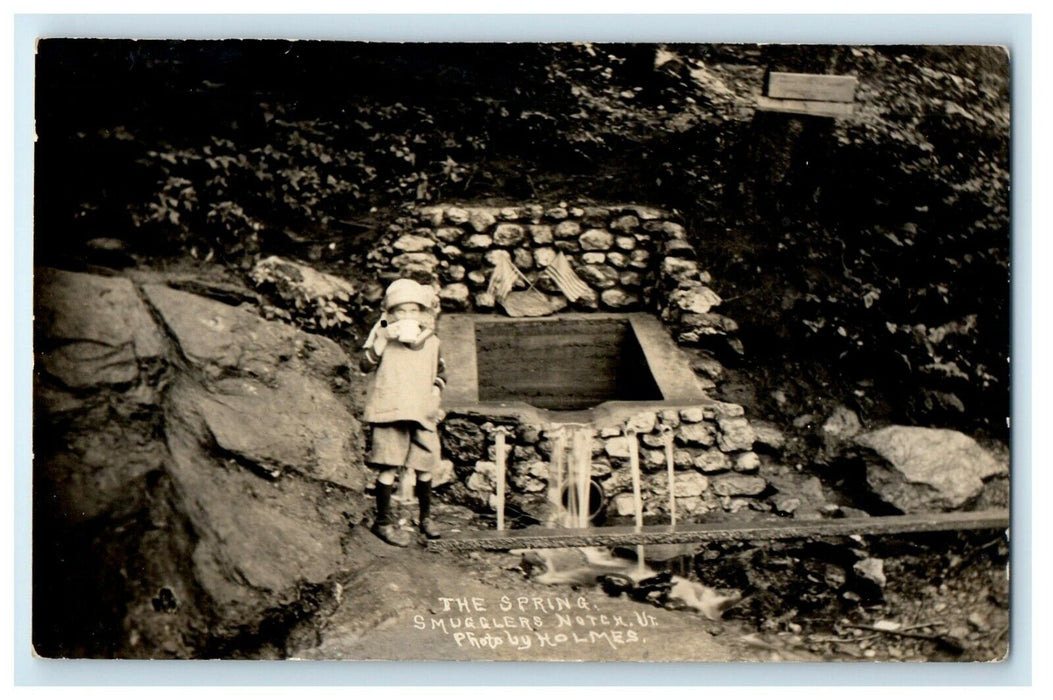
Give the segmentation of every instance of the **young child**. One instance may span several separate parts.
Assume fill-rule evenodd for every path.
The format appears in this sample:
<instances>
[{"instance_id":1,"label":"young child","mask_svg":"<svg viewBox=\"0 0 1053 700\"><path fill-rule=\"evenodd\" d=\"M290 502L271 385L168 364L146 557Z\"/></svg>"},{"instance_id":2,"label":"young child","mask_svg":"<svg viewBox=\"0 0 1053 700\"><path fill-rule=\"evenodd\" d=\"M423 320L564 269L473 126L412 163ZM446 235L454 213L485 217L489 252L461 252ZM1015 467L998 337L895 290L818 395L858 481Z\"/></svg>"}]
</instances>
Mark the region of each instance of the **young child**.
<instances>
[{"instance_id":1,"label":"young child","mask_svg":"<svg viewBox=\"0 0 1053 700\"><path fill-rule=\"evenodd\" d=\"M376 371L367 395L364 419L372 428L372 444L366 459L368 465L377 470L375 486L376 516L372 532L387 543L401 547L409 546L410 536L399 529L391 513L391 501L393 486L398 470L403 467L416 471L415 494L419 503L419 531L431 540L441 536L430 517L432 471L438 466L440 454L437 423L441 418L440 401L445 382L445 367L439 351L440 342L434 333L435 319L435 296L433 290L410 279L399 279L389 285L383 299L384 313L367 338L361 367L364 372Z\"/></svg>"}]
</instances>

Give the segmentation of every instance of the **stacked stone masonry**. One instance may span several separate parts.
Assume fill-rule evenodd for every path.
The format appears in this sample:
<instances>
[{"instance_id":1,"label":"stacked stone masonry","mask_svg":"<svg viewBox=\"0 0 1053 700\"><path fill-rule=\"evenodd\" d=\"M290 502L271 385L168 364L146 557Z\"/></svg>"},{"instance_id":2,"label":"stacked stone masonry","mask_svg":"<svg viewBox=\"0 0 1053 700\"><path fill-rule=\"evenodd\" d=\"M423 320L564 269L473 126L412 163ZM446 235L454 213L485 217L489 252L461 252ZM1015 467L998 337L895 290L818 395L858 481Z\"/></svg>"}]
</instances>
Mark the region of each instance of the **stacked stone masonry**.
<instances>
[{"instance_id":1,"label":"stacked stone masonry","mask_svg":"<svg viewBox=\"0 0 1053 700\"><path fill-rule=\"evenodd\" d=\"M700 265L693 245L675 214L645 205L555 205L483 206L444 204L420 208L390 225L374 259L380 279L410 277L434 285L445 312L502 313L486 291L493 272L501 258L511 261L557 310L617 312L648 311L657 314L680 345L740 352L735 321L716 312L723 300L710 286L711 277ZM674 494L678 517L691 517L713 511L734 512L746 507L767 511L772 488L758 474L760 460L752 450L755 435L740 405L716 402L693 407L645 411L624 426L589 426L592 442L592 477L604 487L609 515L631 516L633 506L628 439L637 440L645 515L669 517L666 440L673 439ZM506 484L508 510L543 518L552 501L557 480L551 465L572 460L569 435L562 461L553 457L561 427L475 414L450 414L442 426L443 469L438 481L455 483L453 492L470 506L491 511L495 505L498 474L494 430L507 427ZM584 297L570 303L543 270L561 253L590 290Z\"/></svg>"},{"instance_id":2,"label":"stacked stone masonry","mask_svg":"<svg viewBox=\"0 0 1053 700\"><path fill-rule=\"evenodd\" d=\"M498 472L495 435L499 427L507 430L505 464L508 499L512 511L535 514L547 512L558 483L567 483L567 465L573 463L573 431L589 430L591 439L591 477L605 489L608 515L633 516L631 439L637 444L644 515L669 516L669 482L666 444L672 440L674 473L673 490L678 519L713 512L735 512L745 507L767 512L773 489L759 474L760 459L753 449L756 437L739 404L715 402L697 406L641 411L623 425L580 427L512 422L505 416L500 424L486 415L450 414L441 428L445 459L445 473L466 485L460 495L473 507L492 510L496 504ZM561 431L565 431L564 454L557 456ZM560 463L564 465L562 478L555 471Z\"/></svg>"},{"instance_id":3,"label":"stacked stone masonry","mask_svg":"<svg viewBox=\"0 0 1053 700\"><path fill-rule=\"evenodd\" d=\"M405 275L436 286L443 309L452 312L499 312L486 290L495 266L502 257L512 262L524 275L516 288L525 289L528 281L549 298L553 307L579 311L653 311L660 314L681 344L708 346L715 340L735 345L736 322L713 311L722 301L710 287L710 275L701 268L683 225L669 212L640 205L557 205L490 206L440 205L423 207L393 223L382 241L378 263L380 278L389 279ZM590 287L587 295L568 303L553 280L542 272L562 252L577 275Z\"/></svg>"}]
</instances>

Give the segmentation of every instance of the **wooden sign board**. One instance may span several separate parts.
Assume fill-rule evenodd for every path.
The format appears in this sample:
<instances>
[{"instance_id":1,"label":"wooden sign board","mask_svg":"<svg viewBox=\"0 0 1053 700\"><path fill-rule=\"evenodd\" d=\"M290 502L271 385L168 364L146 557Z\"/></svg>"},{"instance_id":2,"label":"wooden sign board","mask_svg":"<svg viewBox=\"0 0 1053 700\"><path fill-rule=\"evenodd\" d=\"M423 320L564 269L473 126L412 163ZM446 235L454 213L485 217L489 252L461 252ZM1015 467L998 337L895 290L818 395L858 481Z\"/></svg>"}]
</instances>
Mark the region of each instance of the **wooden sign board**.
<instances>
[{"instance_id":1,"label":"wooden sign board","mask_svg":"<svg viewBox=\"0 0 1053 700\"><path fill-rule=\"evenodd\" d=\"M764 97L757 97L757 109L761 111L778 112L827 117L847 117L853 113L853 104L841 102L830 102L801 100L775 99Z\"/></svg>"},{"instance_id":2,"label":"wooden sign board","mask_svg":"<svg viewBox=\"0 0 1053 700\"><path fill-rule=\"evenodd\" d=\"M774 99L798 100L849 103L853 102L858 81L855 77L845 76L772 72L769 76L766 97Z\"/></svg>"}]
</instances>

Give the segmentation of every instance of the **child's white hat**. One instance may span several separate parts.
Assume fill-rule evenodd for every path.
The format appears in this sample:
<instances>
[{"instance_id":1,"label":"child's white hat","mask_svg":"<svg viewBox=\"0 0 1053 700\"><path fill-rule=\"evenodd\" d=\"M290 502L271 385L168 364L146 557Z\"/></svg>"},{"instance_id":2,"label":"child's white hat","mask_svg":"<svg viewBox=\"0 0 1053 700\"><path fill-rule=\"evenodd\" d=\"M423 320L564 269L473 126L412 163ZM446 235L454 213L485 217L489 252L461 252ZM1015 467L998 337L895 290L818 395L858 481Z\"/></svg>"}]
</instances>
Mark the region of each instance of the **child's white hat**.
<instances>
[{"instance_id":1,"label":"child's white hat","mask_svg":"<svg viewBox=\"0 0 1053 700\"><path fill-rule=\"evenodd\" d=\"M385 311L404 303L418 303L426 310L432 309L434 300L434 291L429 287L422 285L411 279L397 279L389 285L384 295L383 306Z\"/></svg>"}]
</instances>

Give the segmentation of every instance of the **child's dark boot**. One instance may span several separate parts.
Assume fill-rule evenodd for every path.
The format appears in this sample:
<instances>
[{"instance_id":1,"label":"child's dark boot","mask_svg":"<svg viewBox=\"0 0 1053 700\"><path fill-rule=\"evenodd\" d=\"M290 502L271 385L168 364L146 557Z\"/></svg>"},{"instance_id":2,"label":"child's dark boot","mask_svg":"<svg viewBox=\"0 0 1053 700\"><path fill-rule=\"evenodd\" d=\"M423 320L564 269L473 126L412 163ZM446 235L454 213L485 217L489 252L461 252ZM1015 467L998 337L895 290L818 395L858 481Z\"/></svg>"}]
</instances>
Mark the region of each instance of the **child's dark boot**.
<instances>
[{"instance_id":1,"label":"child's dark boot","mask_svg":"<svg viewBox=\"0 0 1053 700\"><path fill-rule=\"evenodd\" d=\"M430 516L431 500L432 489L430 480L424 482L418 478L415 485L415 494L418 500L419 506L419 530L429 539L437 539L442 536L436 525Z\"/></svg>"},{"instance_id":2,"label":"child's dark boot","mask_svg":"<svg viewBox=\"0 0 1053 700\"><path fill-rule=\"evenodd\" d=\"M408 534L401 531L394 522L391 513L391 498L393 490L393 484L385 484L379 482L375 483L376 504L376 519L371 530L378 538L391 545L401 547L407 547L411 541Z\"/></svg>"}]
</instances>

